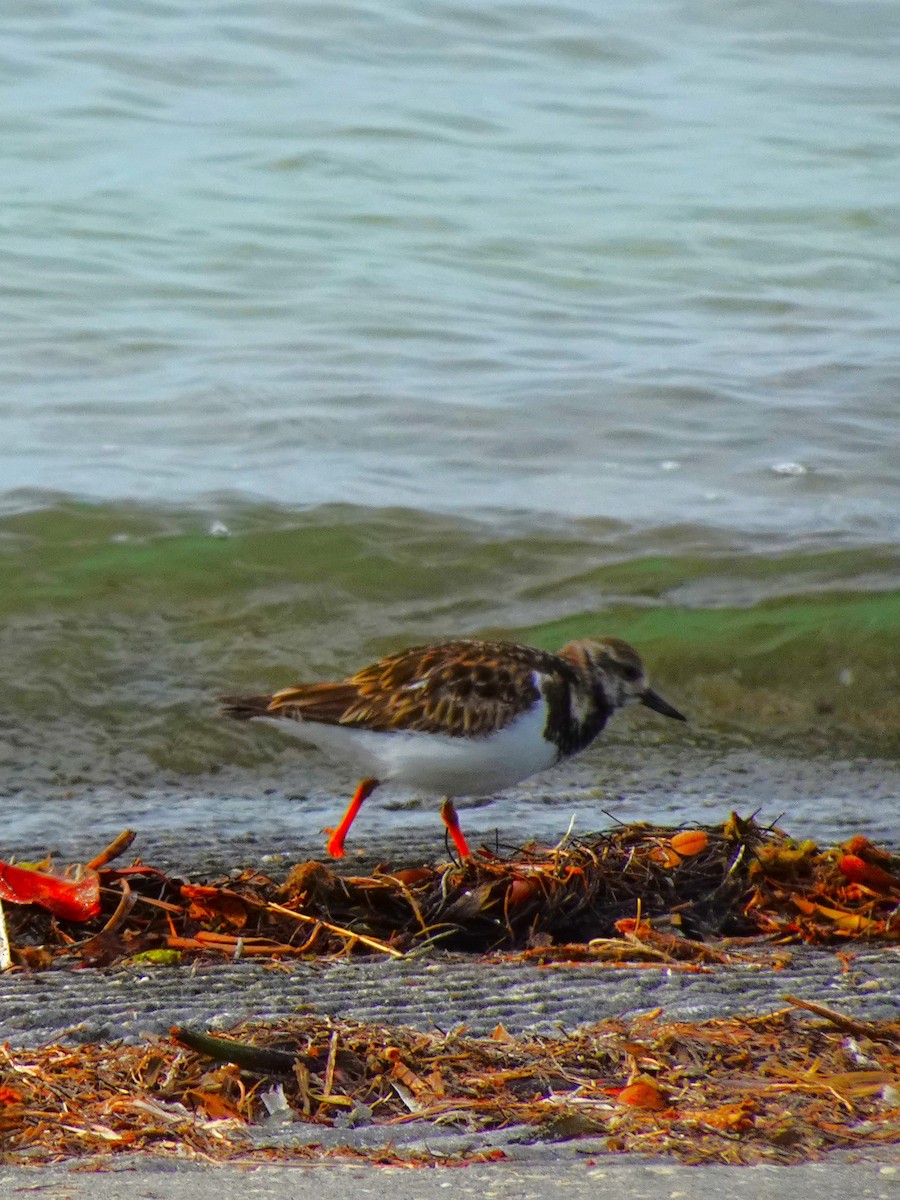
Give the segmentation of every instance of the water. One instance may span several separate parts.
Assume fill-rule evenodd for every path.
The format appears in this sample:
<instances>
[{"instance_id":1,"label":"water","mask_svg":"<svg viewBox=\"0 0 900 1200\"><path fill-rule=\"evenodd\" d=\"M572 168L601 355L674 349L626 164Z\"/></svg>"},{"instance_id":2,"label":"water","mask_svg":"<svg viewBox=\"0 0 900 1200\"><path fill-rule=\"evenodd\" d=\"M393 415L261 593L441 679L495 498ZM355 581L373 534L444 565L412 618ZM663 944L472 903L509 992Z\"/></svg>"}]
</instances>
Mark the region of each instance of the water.
<instances>
[{"instance_id":1,"label":"water","mask_svg":"<svg viewBox=\"0 0 900 1200\"><path fill-rule=\"evenodd\" d=\"M209 696L352 668L374 653L449 633L498 632L550 645L599 628L634 638L668 688L704 728L868 755L896 754L900 729L898 514L900 502L899 8L876 0L474 4L39 3L7 5L0 79L4 319L0 325L0 715L9 793L26 778L49 789L210 771L213 762L275 771L278 750L220 730Z\"/></svg>"},{"instance_id":2,"label":"water","mask_svg":"<svg viewBox=\"0 0 900 1200\"><path fill-rule=\"evenodd\" d=\"M508 507L654 521L894 535L900 490L897 413L899 11L889 3L638 3L627 5L464 4L29 4L6 12L3 119L6 318L3 331L2 475L7 487L52 488L94 497L186 500L223 488L294 505L343 500L444 509Z\"/></svg>"}]
</instances>

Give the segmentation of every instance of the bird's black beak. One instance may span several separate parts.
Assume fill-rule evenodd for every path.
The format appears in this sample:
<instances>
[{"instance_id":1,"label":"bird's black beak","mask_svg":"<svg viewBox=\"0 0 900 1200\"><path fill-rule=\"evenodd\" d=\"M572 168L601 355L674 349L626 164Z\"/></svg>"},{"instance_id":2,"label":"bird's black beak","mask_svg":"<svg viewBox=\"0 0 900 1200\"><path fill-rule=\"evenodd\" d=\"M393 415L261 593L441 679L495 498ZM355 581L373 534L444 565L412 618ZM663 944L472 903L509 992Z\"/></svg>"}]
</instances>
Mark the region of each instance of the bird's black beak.
<instances>
[{"instance_id":1,"label":"bird's black beak","mask_svg":"<svg viewBox=\"0 0 900 1200\"><path fill-rule=\"evenodd\" d=\"M640 702L649 708L661 714L674 719L682 721L687 721L686 717L667 702L656 692L652 688L648 688L640 695Z\"/></svg>"}]
</instances>

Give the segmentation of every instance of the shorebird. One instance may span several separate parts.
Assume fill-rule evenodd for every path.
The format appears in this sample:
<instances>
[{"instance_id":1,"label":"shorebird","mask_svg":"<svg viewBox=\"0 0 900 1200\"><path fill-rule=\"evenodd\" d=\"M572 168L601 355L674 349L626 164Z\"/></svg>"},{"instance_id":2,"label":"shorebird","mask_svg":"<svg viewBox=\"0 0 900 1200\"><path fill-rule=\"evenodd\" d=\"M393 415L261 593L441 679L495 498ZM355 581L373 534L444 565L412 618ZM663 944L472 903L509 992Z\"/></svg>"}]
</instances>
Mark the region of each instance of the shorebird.
<instances>
[{"instance_id":1,"label":"shorebird","mask_svg":"<svg viewBox=\"0 0 900 1200\"><path fill-rule=\"evenodd\" d=\"M379 785L389 781L444 797L440 814L461 857L472 854L460 827L452 796L492 794L577 754L590 745L615 712L634 701L681 722L687 719L649 686L640 657L629 644L613 636L572 641L556 653L505 641L457 640L411 648L375 662L342 681L299 684L268 694L221 697L227 716L260 721L356 763L364 774L338 826L330 834L326 849L334 857L343 857L345 839L363 803Z\"/></svg>"}]
</instances>

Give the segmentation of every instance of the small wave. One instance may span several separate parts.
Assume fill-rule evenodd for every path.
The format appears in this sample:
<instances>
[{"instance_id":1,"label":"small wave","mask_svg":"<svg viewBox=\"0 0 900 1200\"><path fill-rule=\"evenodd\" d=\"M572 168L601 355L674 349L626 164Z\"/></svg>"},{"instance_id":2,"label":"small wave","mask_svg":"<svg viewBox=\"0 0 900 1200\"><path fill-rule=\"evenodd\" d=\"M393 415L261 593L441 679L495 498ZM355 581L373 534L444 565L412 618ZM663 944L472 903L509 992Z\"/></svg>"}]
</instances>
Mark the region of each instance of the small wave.
<instances>
[{"instance_id":1,"label":"small wave","mask_svg":"<svg viewBox=\"0 0 900 1200\"><path fill-rule=\"evenodd\" d=\"M635 529L605 521L541 528L509 518L473 521L408 510L330 506L299 512L222 500L203 509L154 509L131 505L87 505L57 496L0 517L0 712L9 790L26 780L40 787L70 787L84 781L116 783L217 770L224 764L273 763L283 752L280 742L222 726L212 697L225 690L255 689L338 675L405 644L462 635L506 635L554 649L573 637L611 632L638 645L661 689L691 715L694 728L783 740L842 753L885 753L900 744L900 581L892 548L831 546L817 543L774 549L723 533L689 527Z\"/></svg>"}]
</instances>

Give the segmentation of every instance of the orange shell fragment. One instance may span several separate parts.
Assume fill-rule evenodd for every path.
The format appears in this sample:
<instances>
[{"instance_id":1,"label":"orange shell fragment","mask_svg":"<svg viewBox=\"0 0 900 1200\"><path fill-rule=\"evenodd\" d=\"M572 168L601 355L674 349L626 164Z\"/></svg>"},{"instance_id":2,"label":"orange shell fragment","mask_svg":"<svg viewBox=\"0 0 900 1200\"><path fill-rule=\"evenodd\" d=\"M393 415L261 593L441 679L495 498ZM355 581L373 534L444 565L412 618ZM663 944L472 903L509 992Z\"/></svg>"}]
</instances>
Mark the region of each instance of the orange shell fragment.
<instances>
[{"instance_id":1,"label":"orange shell fragment","mask_svg":"<svg viewBox=\"0 0 900 1200\"><path fill-rule=\"evenodd\" d=\"M673 835L670 841L670 845L674 851L682 857L691 857L700 853L707 848L710 839L704 830L685 830Z\"/></svg>"},{"instance_id":2,"label":"orange shell fragment","mask_svg":"<svg viewBox=\"0 0 900 1200\"><path fill-rule=\"evenodd\" d=\"M656 1084L648 1079L639 1078L622 1089L617 1096L618 1102L636 1108L659 1111L669 1108L669 1103L666 1097Z\"/></svg>"}]
</instances>

